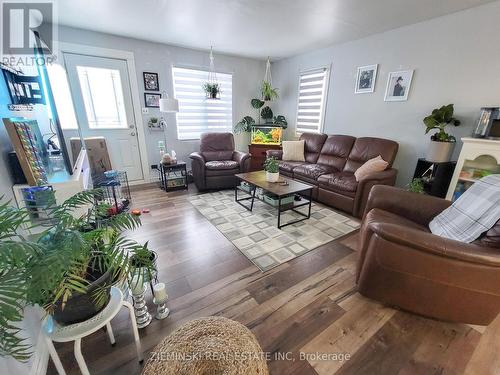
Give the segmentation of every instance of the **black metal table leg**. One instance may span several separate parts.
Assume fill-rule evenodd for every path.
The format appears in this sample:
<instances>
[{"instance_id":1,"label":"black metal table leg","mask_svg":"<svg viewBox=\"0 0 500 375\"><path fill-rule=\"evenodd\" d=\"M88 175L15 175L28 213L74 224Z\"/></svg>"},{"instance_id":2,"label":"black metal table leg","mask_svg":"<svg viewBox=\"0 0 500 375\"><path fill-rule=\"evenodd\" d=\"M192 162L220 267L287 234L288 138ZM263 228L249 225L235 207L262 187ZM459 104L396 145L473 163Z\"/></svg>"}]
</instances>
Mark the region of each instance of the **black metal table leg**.
<instances>
[{"instance_id":1,"label":"black metal table leg","mask_svg":"<svg viewBox=\"0 0 500 375\"><path fill-rule=\"evenodd\" d=\"M235 202L239 204L246 209L251 212L252 212L253 209L256 192L256 186L252 185L252 192L247 194L251 195L248 197L242 198L238 198L238 191L239 189L237 185L235 188ZM244 200L251 200L250 207L242 203L242 201L246 201Z\"/></svg>"}]
</instances>

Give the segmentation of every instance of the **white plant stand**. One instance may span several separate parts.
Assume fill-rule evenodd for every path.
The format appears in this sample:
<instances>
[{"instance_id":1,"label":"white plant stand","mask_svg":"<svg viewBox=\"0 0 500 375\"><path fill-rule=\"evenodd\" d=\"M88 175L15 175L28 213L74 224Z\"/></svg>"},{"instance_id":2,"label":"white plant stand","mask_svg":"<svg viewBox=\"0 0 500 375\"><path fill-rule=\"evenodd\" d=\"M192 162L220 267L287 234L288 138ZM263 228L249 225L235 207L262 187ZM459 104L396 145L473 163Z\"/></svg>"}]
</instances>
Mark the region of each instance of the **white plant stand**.
<instances>
[{"instance_id":1,"label":"white plant stand","mask_svg":"<svg viewBox=\"0 0 500 375\"><path fill-rule=\"evenodd\" d=\"M65 342L74 341L74 354L82 375L90 375L88 368L81 352L81 339L97 331L105 326L112 346L115 344L115 340L110 322L115 317L122 307L128 308L134 336L139 362L143 362L143 356L138 329L136 324L133 306L128 301L124 300L122 291L116 287L112 287L110 293L110 300L108 304L100 313L88 320L83 322L65 326L59 326L50 318L45 319L42 329L49 352L59 375L66 375L65 371L53 344L53 342Z\"/></svg>"}]
</instances>

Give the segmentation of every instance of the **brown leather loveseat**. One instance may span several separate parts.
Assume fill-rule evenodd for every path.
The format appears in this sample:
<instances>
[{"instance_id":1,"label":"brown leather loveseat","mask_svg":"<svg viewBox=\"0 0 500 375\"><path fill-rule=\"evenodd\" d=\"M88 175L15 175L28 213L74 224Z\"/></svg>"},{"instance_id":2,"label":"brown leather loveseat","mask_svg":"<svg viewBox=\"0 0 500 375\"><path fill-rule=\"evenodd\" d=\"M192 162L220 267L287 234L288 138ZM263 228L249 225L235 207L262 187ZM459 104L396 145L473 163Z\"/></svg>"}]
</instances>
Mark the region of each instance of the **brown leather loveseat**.
<instances>
[{"instance_id":1,"label":"brown leather loveseat","mask_svg":"<svg viewBox=\"0 0 500 375\"><path fill-rule=\"evenodd\" d=\"M442 320L472 324L487 325L500 313L500 222L473 243L464 243L434 235L428 228L429 222L452 203L446 200L426 195L422 195L387 186L375 186L370 194L360 234L360 249L357 272L358 289L361 294L389 305L395 306L422 315Z\"/></svg>"},{"instance_id":2,"label":"brown leather loveseat","mask_svg":"<svg viewBox=\"0 0 500 375\"><path fill-rule=\"evenodd\" d=\"M200 152L195 152L191 153L193 178L196 186L199 190L232 188L236 186L237 181L235 174L247 172L250 166L250 154L235 150L234 138L232 133L202 133L200 139Z\"/></svg>"},{"instance_id":3,"label":"brown leather loveseat","mask_svg":"<svg viewBox=\"0 0 500 375\"><path fill-rule=\"evenodd\" d=\"M305 162L282 161L282 151L276 150L267 150L267 155L280 159L280 174L300 180L315 186L313 190L313 198L320 202L347 212L357 217L362 217L370 189L375 185L394 185L396 180L397 172L392 166L398 150L398 143L391 140L371 137L358 138L347 135L331 135L311 133L303 133L299 139L305 141L304 152ZM390 164L386 170L372 174L357 182L354 175L355 171L368 160L380 156Z\"/></svg>"}]
</instances>

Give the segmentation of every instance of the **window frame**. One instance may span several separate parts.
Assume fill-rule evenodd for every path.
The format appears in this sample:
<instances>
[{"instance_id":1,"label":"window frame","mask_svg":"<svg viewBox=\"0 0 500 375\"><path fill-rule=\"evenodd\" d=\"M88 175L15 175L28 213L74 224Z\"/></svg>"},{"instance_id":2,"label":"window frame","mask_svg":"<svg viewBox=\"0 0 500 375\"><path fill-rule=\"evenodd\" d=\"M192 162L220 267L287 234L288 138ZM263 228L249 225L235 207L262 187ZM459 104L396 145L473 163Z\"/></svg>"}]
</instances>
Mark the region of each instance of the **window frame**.
<instances>
[{"instance_id":1,"label":"window frame","mask_svg":"<svg viewBox=\"0 0 500 375\"><path fill-rule=\"evenodd\" d=\"M322 99L322 107L320 110L320 115L319 128L317 132L312 131L308 131L320 134L324 132L324 125L325 121L327 104L328 100L330 78L331 72L331 64L319 66L312 68L302 69L298 72L297 95L296 105L295 122L295 132L296 136L300 136L303 132L298 131L298 116L299 110L300 96L301 76L312 73L316 71L325 70L325 74Z\"/></svg>"},{"instance_id":2,"label":"window frame","mask_svg":"<svg viewBox=\"0 0 500 375\"><path fill-rule=\"evenodd\" d=\"M200 135L205 131L201 131L199 136L195 138L180 138L179 131L179 114L181 113L182 99L178 99L176 87L175 82L175 77L174 70L177 69L191 70L206 73L207 78L210 70L204 67L189 65L176 64L171 66L170 73L171 73L173 97L179 100L179 112L175 113L176 119L176 139L181 142L191 142L200 140ZM234 84L234 72L220 70L216 70L216 75L229 75L231 78L231 102L230 106L231 110L231 120L228 125L228 128L221 132L227 131L233 133L234 102L233 98Z\"/></svg>"},{"instance_id":3,"label":"window frame","mask_svg":"<svg viewBox=\"0 0 500 375\"><path fill-rule=\"evenodd\" d=\"M125 104L125 94L121 80L122 80L121 72L117 69L103 68L98 68L86 66L77 66L77 75L78 79L86 118L89 130L93 131L108 130L125 130L129 129L127 118L127 112ZM80 67L85 69L89 68L93 69L106 70L118 73L118 81L120 82L121 100L122 107L124 113L120 115L119 100L116 95L117 94L115 82L114 78L112 78L114 96L116 108L118 112L118 118L120 121L123 114L124 118L124 126L91 126L91 123L96 121L91 121L88 111L87 107L85 90L82 84L79 69ZM86 72L87 78L86 83L86 89L90 96L91 101L90 105L95 118L97 121L94 105L94 100L88 78L88 72Z\"/></svg>"}]
</instances>

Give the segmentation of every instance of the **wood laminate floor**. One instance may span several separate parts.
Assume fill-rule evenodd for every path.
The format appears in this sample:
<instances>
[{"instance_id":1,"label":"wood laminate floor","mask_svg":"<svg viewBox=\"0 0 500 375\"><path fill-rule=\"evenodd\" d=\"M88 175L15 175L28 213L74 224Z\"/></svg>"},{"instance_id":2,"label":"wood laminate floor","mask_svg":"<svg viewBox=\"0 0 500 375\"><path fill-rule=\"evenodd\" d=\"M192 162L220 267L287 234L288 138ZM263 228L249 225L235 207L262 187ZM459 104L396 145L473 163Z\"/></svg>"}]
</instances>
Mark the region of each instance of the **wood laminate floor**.
<instances>
[{"instance_id":1,"label":"wood laminate floor","mask_svg":"<svg viewBox=\"0 0 500 375\"><path fill-rule=\"evenodd\" d=\"M133 193L133 207L151 209L150 213L142 216L143 227L133 233L133 238L142 242L149 241L150 247L159 253L159 280L166 283L169 296L170 317L164 320L155 320L146 328L139 331L146 359L155 345L182 323L198 317L214 315L224 316L241 322L252 330L264 350L272 353L269 368L271 374L463 374L482 335L482 328L434 321L385 307L358 294L354 282L357 234L327 244L265 273L261 272L248 260L188 202L186 192L166 193L153 186ZM125 309L112 321L117 345L111 348L105 331L100 331L83 340L82 350L91 374L139 374L143 367L137 362L131 327ZM69 343L56 346L68 375L79 373L73 354L73 345ZM286 360L274 360L274 353L291 353ZM54 366L50 362L48 374L55 374ZM337 360L343 355L350 355L349 361ZM148 303L152 312L152 297L148 293ZM302 353L310 353L305 360Z\"/></svg>"}]
</instances>

